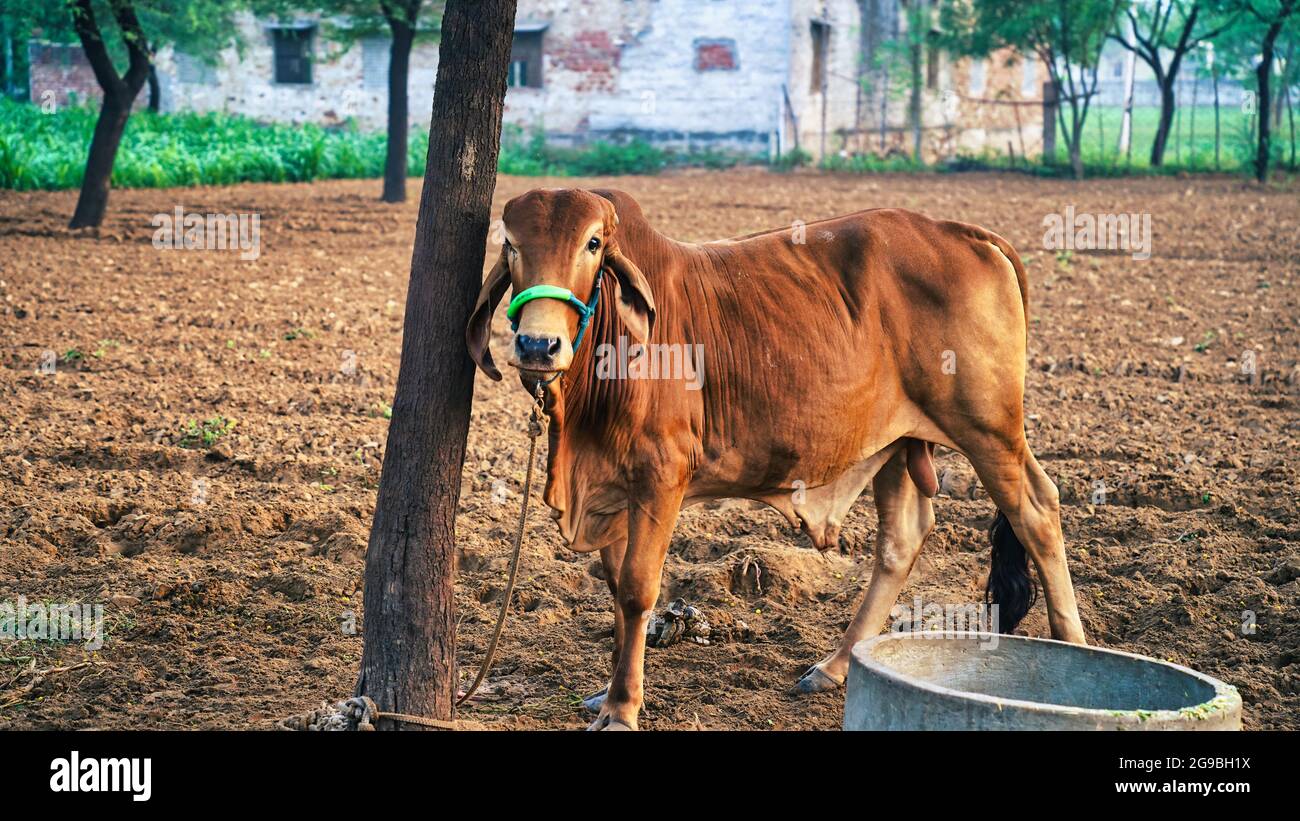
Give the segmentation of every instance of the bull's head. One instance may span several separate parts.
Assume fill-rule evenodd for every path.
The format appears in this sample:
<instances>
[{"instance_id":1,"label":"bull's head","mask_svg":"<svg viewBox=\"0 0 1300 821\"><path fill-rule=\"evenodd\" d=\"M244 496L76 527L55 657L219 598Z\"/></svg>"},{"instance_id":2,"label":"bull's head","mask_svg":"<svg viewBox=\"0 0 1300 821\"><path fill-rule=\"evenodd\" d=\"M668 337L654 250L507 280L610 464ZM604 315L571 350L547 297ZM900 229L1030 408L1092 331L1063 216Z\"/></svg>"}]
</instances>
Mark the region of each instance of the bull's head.
<instances>
[{"instance_id":1,"label":"bull's head","mask_svg":"<svg viewBox=\"0 0 1300 821\"><path fill-rule=\"evenodd\" d=\"M575 189L536 189L507 202L503 214L503 245L499 258L484 283L465 333L469 351L478 366L494 380L502 378L489 350L490 318L509 286L515 294L507 313L515 333L508 363L518 369L529 388L538 380L548 380L567 370L601 302L614 307L634 341L648 342L655 311L652 293L640 269L620 252L616 236L618 218L612 202L590 191Z\"/></svg>"}]
</instances>

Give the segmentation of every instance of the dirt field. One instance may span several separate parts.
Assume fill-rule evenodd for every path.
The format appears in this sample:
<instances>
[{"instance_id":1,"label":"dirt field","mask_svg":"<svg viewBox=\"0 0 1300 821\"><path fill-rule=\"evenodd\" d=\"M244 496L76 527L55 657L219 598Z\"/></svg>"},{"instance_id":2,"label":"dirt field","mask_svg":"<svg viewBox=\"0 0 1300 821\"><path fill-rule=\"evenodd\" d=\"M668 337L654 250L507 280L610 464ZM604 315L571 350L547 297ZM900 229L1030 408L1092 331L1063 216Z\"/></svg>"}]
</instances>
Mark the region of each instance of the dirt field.
<instances>
[{"instance_id":1,"label":"dirt field","mask_svg":"<svg viewBox=\"0 0 1300 821\"><path fill-rule=\"evenodd\" d=\"M110 218L98 236L65 231L75 194L0 194L0 602L105 602L108 639L93 655L76 643L0 640L0 728L256 728L350 693L361 648L359 588L395 377L416 204L381 206L376 182L332 183L113 193ZM740 171L598 181L503 178L496 205L533 186L611 184L635 194L659 229L682 240L707 240L886 204L979 223L1007 236L1025 256L1030 278L1029 442L1062 490L1067 544L1085 626L1095 643L1172 660L1226 679L1242 691L1248 728L1300 729L1299 333L1300 201L1296 187L1262 190L1233 178L1066 182L993 175L832 177ZM875 515L868 492L845 525L846 543L857 554L820 556L773 511L735 502L686 510L674 532L662 602L683 595L717 623L745 622L752 632L722 643L649 650L644 728L834 729L841 723L842 695L793 700L784 693L801 671L832 648L869 578ZM485 698L462 715L501 728L579 728L587 723L576 701L607 679L612 606L593 557L566 554L544 509L533 507L516 608ZM501 593L526 456L526 394L512 378L479 381L461 504L459 598L462 673L476 669ZM961 457L942 455L938 524L902 597L954 603L979 601L988 565L985 528L994 510ZM1073 204L1078 211L1153 214L1153 258L1044 251L1042 219ZM262 257L242 262L234 251L155 251L150 217L178 206L201 213L260 212ZM237 423L208 447L186 438L183 427L219 416ZM1041 600L1021 629L1047 635ZM1245 350L1255 351L1256 379L1242 373ZM56 373L41 373L43 351L55 352Z\"/></svg>"}]
</instances>

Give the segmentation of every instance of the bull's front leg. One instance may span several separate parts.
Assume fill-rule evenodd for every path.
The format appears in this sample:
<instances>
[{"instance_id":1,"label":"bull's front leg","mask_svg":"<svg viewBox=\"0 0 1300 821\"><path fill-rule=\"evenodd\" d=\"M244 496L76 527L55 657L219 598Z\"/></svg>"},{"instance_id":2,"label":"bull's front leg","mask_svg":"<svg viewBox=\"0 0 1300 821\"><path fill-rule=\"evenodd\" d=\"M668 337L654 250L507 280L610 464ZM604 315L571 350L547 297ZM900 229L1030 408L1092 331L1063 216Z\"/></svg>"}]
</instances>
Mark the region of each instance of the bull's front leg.
<instances>
[{"instance_id":1,"label":"bull's front leg","mask_svg":"<svg viewBox=\"0 0 1300 821\"><path fill-rule=\"evenodd\" d=\"M624 620L618 597L618 580L621 570L626 549L626 538L622 537L612 545L600 550L600 558L612 599L614 615L613 644L610 667L611 672L617 668L624 639ZM592 713L599 713L607 696L609 687L608 682L605 687L583 699L583 706Z\"/></svg>"},{"instance_id":2,"label":"bull's front leg","mask_svg":"<svg viewBox=\"0 0 1300 821\"><path fill-rule=\"evenodd\" d=\"M588 728L592 730L637 729L637 719L643 700L643 674L647 624L658 598L665 557L684 494L685 481L659 483L652 481L640 483L629 499L627 545L615 592L615 607L621 617L622 640L608 692L598 716Z\"/></svg>"}]
</instances>

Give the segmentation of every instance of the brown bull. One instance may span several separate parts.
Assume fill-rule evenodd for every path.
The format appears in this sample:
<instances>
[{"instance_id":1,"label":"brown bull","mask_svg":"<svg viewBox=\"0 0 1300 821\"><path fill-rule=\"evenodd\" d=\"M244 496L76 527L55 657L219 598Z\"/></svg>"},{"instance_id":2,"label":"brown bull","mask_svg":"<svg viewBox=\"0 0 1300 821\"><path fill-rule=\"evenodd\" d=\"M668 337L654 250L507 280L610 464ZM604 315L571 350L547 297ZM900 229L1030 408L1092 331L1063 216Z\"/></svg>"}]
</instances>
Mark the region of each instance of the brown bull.
<instances>
[{"instance_id":1,"label":"brown bull","mask_svg":"<svg viewBox=\"0 0 1300 821\"><path fill-rule=\"evenodd\" d=\"M470 354L489 377L501 379L488 347L490 318L507 289L514 286L516 332L510 359L530 392L543 381L551 417L546 500L567 545L577 551L599 550L615 603L614 672L592 728L635 728L642 699L646 624L659 595L662 567L680 508L724 496L761 500L802 528L820 550L836 545L845 515L870 482L880 520L871 583L838 648L799 679L795 692L814 692L842 685L853 644L880 631L934 522L932 444L949 447L967 456L999 511L990 532L993 550L988 592L1009 632L1034 601L1025 548L1042 581L1053 637L1081 643L1085 640L1065 559L1057 490L1028 449L1022 411L1027 325L1026 275L1016 253L1004 239L979 227L892 209L876 209L787 229L705 244L679 243L653 230L632 197L619 191L535 190L507 202L503 217L506 243L480 294L466 333Z\"/></svg>"}]
</instances>

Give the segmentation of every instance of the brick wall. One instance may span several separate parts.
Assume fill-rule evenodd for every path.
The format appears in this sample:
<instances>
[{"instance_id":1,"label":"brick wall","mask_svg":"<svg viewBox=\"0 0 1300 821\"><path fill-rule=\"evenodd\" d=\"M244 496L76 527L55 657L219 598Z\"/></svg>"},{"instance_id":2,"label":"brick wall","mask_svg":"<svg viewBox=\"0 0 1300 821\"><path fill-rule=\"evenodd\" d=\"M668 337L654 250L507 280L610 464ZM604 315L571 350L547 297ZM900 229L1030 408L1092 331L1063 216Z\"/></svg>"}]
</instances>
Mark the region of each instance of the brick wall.
<instances>
[{"instance_id":1,"label":"brick wall","mask_svg":"<svg viewBox=\"0 0 1300 821\"><path fill-rule=\"evenodd\" d=\"M506 98L506 122L528 127L544 127L552 140L575 143L597 139L635 136L678 148L718 147L767 154L778 126L781 88L789 66L789 0L521 0L518 19L522 25L544 26L545 84L541 89L512 88Z\"/></svg>"},{"instance_id":2,"label":"brick wall","mask_svg":"<svg viewBox=\"0 0 1300 821\"><path fill-rule=\"evenodd\" d=\"M47 107L52 106L59 108L73 104L96 103L102 98L102 92L82 48L78 45L65 45L33 42L28 44L30 98L35 104ZM147 105L147 88L140 95L135 104L137 109Z\"/></svg>"}]
</instances>

